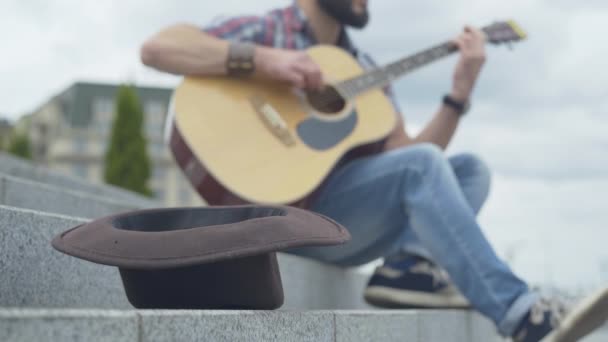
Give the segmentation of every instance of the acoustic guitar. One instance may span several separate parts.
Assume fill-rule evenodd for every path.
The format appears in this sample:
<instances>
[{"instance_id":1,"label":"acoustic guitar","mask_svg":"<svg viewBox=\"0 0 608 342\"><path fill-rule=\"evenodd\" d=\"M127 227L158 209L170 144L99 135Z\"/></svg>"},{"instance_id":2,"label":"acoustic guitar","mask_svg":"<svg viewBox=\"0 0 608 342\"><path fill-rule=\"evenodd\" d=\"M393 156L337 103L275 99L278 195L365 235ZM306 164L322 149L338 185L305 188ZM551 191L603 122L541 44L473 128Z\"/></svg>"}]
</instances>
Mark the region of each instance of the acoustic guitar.
<instances>
[{"instance_id":1,"label":"acoustic guitar","mask_svg":"<svg viewBox=\"0 0 608 342\"><path fill-rule=\"evenodd\" d=\"M201 196L210 204L224 204L218 194L228 193L246 203L292 204L312 193L322 182L346 153L356 147L380 141L394 129L397 115L381 88L399 77L457 51L455 43L447 42L375 69L364 71L352 55L335 46L318 45L305 50L319 66L325 78L331 81L322 91L303 91L292 88L283 83L262 80L254 78L240 79L225 77L185 77L173 94L171 108L174 117L170 129L170 148L177 162ZM523 40L527 35L512 21L495 23L482 29L489 43L498 44Z\"/></svg>"}]
</instances>

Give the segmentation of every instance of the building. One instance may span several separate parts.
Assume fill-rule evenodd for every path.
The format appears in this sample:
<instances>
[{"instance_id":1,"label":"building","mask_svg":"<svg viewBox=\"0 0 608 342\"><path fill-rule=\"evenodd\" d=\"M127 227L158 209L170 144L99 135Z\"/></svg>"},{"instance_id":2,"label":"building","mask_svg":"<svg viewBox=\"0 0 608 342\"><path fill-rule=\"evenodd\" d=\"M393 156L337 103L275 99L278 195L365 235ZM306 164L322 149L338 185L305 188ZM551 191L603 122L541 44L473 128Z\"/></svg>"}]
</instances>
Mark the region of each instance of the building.
<instances>
[{"instance_id":1,"label":"building","mask_svg":"<svg viewBox=\"0 0 608 342\"><path fill-rule=\"evenodd\" d=\"M6 148L9 142L10 136L11 136L13 127L10 121L7 120L0 117L0 149Z\"/></svg>"},{"instance_id":2,"label":"building","mask_svg":"<svg viewBox=\"0 0 608 342\"><path fill-rule=\"evenodd\" d=\"M92 182L103 183L103 169L105 152L109 143L115 105L115 96L119 85L78 82L69 87L47 101L32 113L23 118L17 126L26 126L30 138L34 160L62 172L86 179ZM153 167L149 185L156 197L167 205L196 205L202 203L198 195L194 192L176 164L163 140L163 131L172 89L155 87L135 87L144 110L144 129L147 140L148 151Z\"/></svg>"}]
</instances>

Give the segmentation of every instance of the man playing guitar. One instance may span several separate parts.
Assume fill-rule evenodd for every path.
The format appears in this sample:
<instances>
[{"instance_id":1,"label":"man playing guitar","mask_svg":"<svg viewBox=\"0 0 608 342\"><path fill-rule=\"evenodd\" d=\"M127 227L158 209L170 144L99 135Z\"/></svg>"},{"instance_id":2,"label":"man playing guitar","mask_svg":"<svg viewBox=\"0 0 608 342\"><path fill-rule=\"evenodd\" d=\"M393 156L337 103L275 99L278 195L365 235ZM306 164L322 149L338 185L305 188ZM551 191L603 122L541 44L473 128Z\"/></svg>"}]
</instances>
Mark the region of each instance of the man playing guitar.
<instances>
[{"instance_id":1,"label":"man playing guitar","mask_svg":"<svg viewBox=\"0 0 608 342\"><path fill-rule=\"evenodd\" d=\"M344 246L293 250L295 254L342 266L357 266L384 257L384 264L376 269L365 292L365 299L372 304L385 307L423 307L444 308L473 307L495 323L500 334L513 337L514 341L569 341L587 334L608 316L608 291L602 291L568 314L556 300L548 301L532 290L499 259L476 220L476 216L487 197L490 183L490 173L483 161L470 153L446 157L443 152L467 110L474 86L485 60L484 35L480 30L468 26L453 40L461 53L453 74L452 88L444 97L430 122L414 137L406 133L400 110L389 86L384 91L393 104L398 124L386 139L347 154L316 192L297 205L333 218L349 229L353 240ZM317 44L335 44L353 55L366 70L375 66L370 56L357 49L348 37L345 27L365 28L369 18L366 0L299 0L289 7L272 11L266 15L235 17L205 28L184 24L167 27L146 41L140 50L143 64L174 74L193 76L259 77L284 82L296 88L318 90L324 88L324 75L304 49Z\"/></svg>"}]
</instances>

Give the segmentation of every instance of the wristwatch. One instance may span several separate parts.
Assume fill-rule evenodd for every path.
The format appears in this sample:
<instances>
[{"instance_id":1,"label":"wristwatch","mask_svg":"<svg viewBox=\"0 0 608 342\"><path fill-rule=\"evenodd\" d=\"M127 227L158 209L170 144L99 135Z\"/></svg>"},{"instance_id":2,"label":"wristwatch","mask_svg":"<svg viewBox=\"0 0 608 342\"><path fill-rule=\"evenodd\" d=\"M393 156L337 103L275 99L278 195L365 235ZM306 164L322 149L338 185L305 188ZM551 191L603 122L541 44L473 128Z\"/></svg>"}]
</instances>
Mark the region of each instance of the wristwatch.
<instances>
[{"instance_id":1,"label":"wristwatch","mask_svg":"<svg viewBox=\"0 0 608 342\"><path fill-rule=\"evenodd\" d=\"M469 111L471 105L469 100L465 100L464 102L458 101L452 98L450 95L446 94L443 98L443 104L452 108L461 116L465 114Z\"/></svg>"}]
</instances>

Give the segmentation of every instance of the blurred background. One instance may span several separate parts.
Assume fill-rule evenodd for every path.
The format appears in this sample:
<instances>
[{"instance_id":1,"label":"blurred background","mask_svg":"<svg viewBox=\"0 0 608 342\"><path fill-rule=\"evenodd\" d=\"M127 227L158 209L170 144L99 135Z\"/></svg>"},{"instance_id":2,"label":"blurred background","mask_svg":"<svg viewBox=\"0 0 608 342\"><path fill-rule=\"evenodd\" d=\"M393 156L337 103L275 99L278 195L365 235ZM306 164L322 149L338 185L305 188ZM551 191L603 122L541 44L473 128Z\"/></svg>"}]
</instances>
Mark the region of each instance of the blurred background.
<instances>
[{"instance_id":1,"label":"blurred background","mask_svg":"<svg viewBox=\"0 0 608 342\"><path fill-rule=\"evenodd\" d=\"M608 283L608 157L606 153L608 146L608 71L606 67L608 23L608 1L531 0L493 1L402 1L370 0L371 23L364 31L351 31L354 41L382 64L452 38L467 24L482 26L496 20L515 19L529 34L529 39L512 47L488 47L488 60L476 89L472 109L463 120L448 153L474 152L487 161L494 172L493 188L489 200L480 217L481 224L498 251L522 277L537 285L574 294ZM262 13L272 8L289 5L289 0L159 1L0 0L2 11L0 15L0 140L6 149L15 131L28 137L33 160L66 173L101 183L103 176L103 157L108 144L115 102L116 86L128 82L135 85L142 103L147 150L153 165L149 186L154 196L168 205L201 203L180 174L162 140L162 127L172 89L181 79L145 68L139 61L139 46L145 39L165 26L178 22L204 25L222 16ZM449 90L456 57L452 56L394 82L409 132L415 133L437 109L441 96Z\"/></svg>"}]
</instances>

